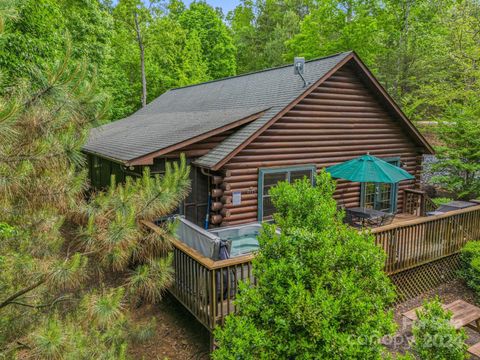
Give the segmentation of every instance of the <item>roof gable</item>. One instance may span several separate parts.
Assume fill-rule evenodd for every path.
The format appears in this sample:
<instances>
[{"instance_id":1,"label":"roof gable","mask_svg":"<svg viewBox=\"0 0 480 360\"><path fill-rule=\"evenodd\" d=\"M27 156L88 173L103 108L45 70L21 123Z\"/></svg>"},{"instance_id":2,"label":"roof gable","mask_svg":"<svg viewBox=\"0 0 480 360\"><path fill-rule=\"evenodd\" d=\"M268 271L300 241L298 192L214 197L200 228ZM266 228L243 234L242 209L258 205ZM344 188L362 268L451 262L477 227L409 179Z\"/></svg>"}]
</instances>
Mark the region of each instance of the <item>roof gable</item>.
<instances>
[{"instance_id":1,"label":"roof gable","mask_svg":"<svg viewBox=\"0 0 480 360\"><path fill-rule=\"evenodd\" d=\"M171 90L162 95L129 117L116 121L93 130L86 145L84 151L132 165L151 163L153 157L176 145L180 145L213 131L247 118L252 119L253 115L264 112L262 116L235 133L229 142L223 143L212 155L211 163L215 164L237 147L236 138L242 142L255 131L303 93L306 89L301 78L294 73L292 64L280 67L243 75L213 81ZM305 77L308 82L315 82L351 54L342 53L319 59L309 61Z\"/></svg>"},{"instance_id":2,"label":"roof gable","mask_svg":"<svg viewBox=\"0 0 480 360\"><path fill-rule=\"evenodd\" d=\"M361 76L365 79L379 97L399 120L413 140L419 145L425 149L427 153L433 153L433 149L412 123L410 121L354 52L347 54L328 71L321 77L307 88L286 106L282 108L272 108L263 114L263 116L235 133L218 145L207 154L201 157L194 162L196 165L216 170L220 168L262 133L271 126L314 90L319 86L346 63L353 62Z\"/></svg>"}]
</instances>

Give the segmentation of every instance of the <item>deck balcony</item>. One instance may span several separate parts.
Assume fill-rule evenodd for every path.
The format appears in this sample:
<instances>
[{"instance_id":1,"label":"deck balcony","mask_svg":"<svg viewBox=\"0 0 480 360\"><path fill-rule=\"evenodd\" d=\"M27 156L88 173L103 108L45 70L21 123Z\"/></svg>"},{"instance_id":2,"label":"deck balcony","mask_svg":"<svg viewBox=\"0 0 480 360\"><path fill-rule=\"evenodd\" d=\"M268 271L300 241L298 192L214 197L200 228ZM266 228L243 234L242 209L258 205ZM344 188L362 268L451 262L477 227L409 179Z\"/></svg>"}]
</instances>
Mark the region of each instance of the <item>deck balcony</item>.
<instances>
[{"instance_id":1,"label":"deck balcony","mask_svg":"<svg viewBox=\"0 0 480 360\"><path fill-rule=\"evenodd\" d=\"M392 223L370 229L377 245L383 248L386 254L385 271L390 276L457 254L466 242L480 239L480 204L462 209L431 216L425 216L431 207L422 191L406 190L403 213L397 215ZM236 311L234 301L240 281L248 280L255 285L255 279L252 272L252 261L255 255L251 253L224 260L214 261L178 240L173 240L175 277L174 282L169 291L180 302L210 331L216 326L224 323L226 315ZM154 231L156 227L152 222L144 224Z\"/></svg>"}]
</instances>

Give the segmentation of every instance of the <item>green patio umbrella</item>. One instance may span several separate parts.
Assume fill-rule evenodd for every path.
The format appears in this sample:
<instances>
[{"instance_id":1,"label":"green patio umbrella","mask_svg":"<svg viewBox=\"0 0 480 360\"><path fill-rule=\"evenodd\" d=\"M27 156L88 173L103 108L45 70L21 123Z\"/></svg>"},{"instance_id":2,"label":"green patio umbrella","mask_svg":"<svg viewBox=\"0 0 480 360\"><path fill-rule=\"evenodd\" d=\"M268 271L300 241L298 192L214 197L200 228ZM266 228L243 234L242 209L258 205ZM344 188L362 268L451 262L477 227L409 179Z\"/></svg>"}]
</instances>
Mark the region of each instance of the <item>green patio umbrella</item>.
<instances>
[{"instance_id":1,"label":"green patio umbrella","mask_svg":"<svg viewBox=\"0 0 480 360\"><path fill-rule=\"evenodd\" d=\"M326 168L326 171L330 173L333 178L340 178L354 182L389 183L393 184L405 180L415 179L414 177L406 171L383 160L374 156L367 154L351 160Z\"/></svg>"}]
</instances>

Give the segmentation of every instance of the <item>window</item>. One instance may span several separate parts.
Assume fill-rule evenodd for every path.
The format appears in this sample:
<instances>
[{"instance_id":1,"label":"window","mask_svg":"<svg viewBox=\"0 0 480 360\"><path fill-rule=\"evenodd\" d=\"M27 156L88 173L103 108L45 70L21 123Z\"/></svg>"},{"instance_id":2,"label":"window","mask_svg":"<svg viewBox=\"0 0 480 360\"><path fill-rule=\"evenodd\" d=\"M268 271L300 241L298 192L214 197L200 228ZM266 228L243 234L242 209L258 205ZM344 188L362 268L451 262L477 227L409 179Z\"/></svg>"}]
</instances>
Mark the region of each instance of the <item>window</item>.
<instances>
[{"instance_id":1,"label":"window","mask_svg":"<svg viewBox=\"0 0 480 360\"><path fill-rule=\"evenodd\" d=\"M397 203L398 184L380 183L363 183L361 187L361 206L364 207L382 211L394 213L396 211ZM392 158L382 159L395 166L400 166L400 158Z\"/></svg>"},{"instance_id":2,"label":"window","mask_svg":"<svg viewBox=\"0 0 480 360\"><path fill-rule=\"evenodd\" d=\"M262 221L271 217L275 211L275 209L272 203L270 193L270 189L276 185L281 181L286 181L293 183L294 181L302 179L306 176L313 184L314 178L314 174L316 173L316 169L315 165L306 165L304 166L299 166L284 168L264 168L259 170L258 201L258 220Z\"/></svg>"}]
</instances>

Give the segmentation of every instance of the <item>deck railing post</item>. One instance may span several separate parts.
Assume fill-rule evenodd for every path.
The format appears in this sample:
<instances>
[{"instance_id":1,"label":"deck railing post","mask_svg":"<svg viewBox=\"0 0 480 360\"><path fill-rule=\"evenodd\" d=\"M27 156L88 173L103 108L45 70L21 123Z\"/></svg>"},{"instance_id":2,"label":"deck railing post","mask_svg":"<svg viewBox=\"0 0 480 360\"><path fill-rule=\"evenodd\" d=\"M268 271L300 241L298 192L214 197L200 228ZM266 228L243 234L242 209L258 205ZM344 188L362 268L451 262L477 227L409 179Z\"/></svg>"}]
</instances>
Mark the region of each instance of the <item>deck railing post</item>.
<instances>
[{"instance_id":1,"label":"deck railing post","mask_svg":"<svg viewBox=\"0 0 480 360\"><path fill-rule=\"evenodd\" d=\"M210 313L210 326L213 330L216 324L216 309L217 305L216 292L216 270L214 269L210 271L211 275L210 279L211 279L210 293L209 297Z\"/></svg>"},{"instance_id":2,"label":"deck railing post","mask_svg":"<svg viewBox=\"0 0 480 360\"><path fill-rule=\"evenodd\" d=\"M421 193L423 194L419 194L420 209L419 213L420 212L419 216L423 216L422 217L426 215L426 198L425 193Z\"/></svg>"}]
</instances>

